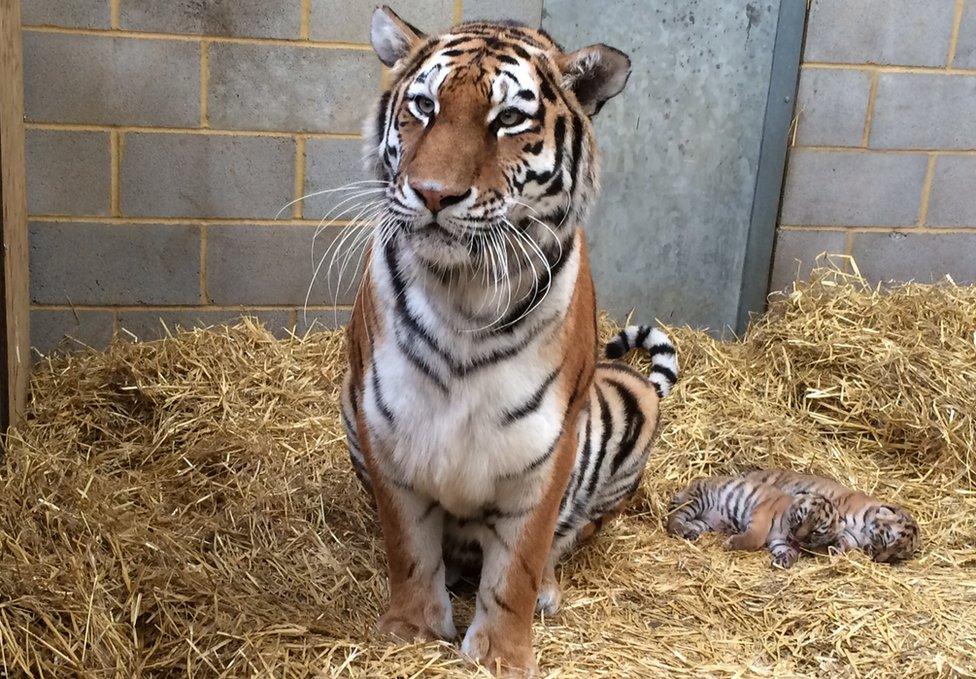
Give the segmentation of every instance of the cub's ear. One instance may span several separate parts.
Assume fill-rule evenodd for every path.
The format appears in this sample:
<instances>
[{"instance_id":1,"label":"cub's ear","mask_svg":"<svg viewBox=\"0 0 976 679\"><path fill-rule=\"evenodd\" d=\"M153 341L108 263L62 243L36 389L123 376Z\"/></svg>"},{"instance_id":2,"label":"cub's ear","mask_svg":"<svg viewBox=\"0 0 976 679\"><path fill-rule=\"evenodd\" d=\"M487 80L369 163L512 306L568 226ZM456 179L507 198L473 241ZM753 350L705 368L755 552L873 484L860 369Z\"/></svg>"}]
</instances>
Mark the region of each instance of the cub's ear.
<instances>
[{"instance_id":1,"label":"cub's ear","mask_svg":"<svg viewBox=\"0 0 976 679\"><path fill-rule=\"evenodd\" d=\"M559 65L563 75L563 86L572 90L586 113L591 116L599 112L605 102L620 92L625 85L630 74L631 63L629 57L621 51L603 44L595 44L564 55L559 58Z\"/></svg>"},{"instance_id":2,"label":"cub's ear","mask_svg":"<svg viewBox=\"0 0 976 679\"><path fill-rule=\"evenodd\" d=\"M398 61L410 53L414 46L426 39L426 35L402 19L387 6L383 5L374 10L371 21L371 43L374 50L383 64L392 68Z\"/></svg>"}]
</instances>

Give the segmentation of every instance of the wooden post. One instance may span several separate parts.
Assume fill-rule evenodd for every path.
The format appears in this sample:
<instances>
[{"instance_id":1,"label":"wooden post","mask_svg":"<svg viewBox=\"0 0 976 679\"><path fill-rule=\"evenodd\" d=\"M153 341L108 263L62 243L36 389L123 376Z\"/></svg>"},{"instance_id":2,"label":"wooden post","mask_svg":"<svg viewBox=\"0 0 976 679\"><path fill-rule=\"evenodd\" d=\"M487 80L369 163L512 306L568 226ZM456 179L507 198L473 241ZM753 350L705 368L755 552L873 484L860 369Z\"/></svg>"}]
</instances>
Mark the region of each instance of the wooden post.
<instances>
[{"instance_id":1,"label":"wooden post","mask_svg":"<svg viewBox=\"0 0 976 679\"><path fill-rule=\"evenodd\" d=\"M19 0L0 0L0 203L2 207L2 275L0 279L0 298L3 304L2 324L0 342L0 378L2 382L0 393L0 433L18 423L24 412L31 363L29 349L28 251L22 51Z\"/></svg>"}]
</instances>

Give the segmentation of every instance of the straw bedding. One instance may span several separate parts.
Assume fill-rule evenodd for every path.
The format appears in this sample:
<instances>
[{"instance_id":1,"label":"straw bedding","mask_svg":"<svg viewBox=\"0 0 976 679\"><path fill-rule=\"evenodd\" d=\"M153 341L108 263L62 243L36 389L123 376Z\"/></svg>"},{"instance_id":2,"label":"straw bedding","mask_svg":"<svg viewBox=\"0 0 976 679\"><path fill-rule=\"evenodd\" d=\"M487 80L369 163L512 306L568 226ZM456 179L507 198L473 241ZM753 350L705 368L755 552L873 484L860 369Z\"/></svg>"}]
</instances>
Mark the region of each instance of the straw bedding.
<instances>
[{"instance_id":1,"label":"straw bedding","mask_svg":"<svg viewBox=\"0 0 976 679\"><path fill-rule=\"evenodd\" d=\"M662 434L638 499L624 516L572 555L560 572L566 603L558 616L535 624L536 645L543 671L559 677L736 676L943 676L976 673L976 335L976 289L945 284L874 291L855 276L833 270L776 302L739 343L720 343L701 332L671 327L684 370L678 389L666 402ZM107 350L42 362L36 369L27 423L9 439L0 479L0 660L11 675L62 676L461 676L474 672L447 643L391 647L370 636L385 595L383 556L374 515L346 461L335 396L344 362L339 332L278 341L258 326L246 321L234 327L191 332L150 343L117 342ZM693 544L666 536L661 521L669 496L695 476L774 465L825 473L910 508L921 522L925 546L920 558L900 566L874 564L861 555L803 559L790 571L771 570L767 554L726 553L715 536ZM464 591L454 598L458 623L471 616L472 594Z\"/></svg>"}]
</instances>

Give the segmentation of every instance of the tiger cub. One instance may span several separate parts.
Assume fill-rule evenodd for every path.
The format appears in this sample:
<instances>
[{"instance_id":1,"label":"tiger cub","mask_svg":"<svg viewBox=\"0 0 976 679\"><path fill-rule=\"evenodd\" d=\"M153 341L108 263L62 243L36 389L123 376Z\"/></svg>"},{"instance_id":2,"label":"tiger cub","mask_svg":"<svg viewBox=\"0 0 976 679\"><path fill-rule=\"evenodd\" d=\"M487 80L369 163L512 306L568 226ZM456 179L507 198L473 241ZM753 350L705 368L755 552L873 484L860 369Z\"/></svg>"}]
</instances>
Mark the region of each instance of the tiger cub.
<instances>
[{"instance_id":1,"label":"tiger cub","mask_svg":"<svg viewBox=\"0 0 976 679\"><path fill-rule=\"evenodd\" d=\"M914 518L904 509L898 506L881 502L862 492L852 490L831 479L784 470L761 470L745 474L742 478L750 482L768 484L794 497L815 494L829 498L836 506L842 522L842 530L834 547L841 552L859 549L867 553L876 562L891 562L910 558L921 546L919 526Z\"/></svg>"},{"instance_id":2,"label":"tiger cub","mask_svg":"<svg viewBox=\"0 0 976 679\"><path fill-rule=\"evenodd\" d=\"M676 495L670 503L667 527L669 533L693 540L709 529L730 534L725 548L754 551L766 546L771 553L773 565L788 568L796 562L801 548L824 547L837 541L841 528L840 517L832 502L823 496L809 493L795 498L775 487L741 477L718 476L694 480L687 488Z\"/></svg>"}]
</instances>

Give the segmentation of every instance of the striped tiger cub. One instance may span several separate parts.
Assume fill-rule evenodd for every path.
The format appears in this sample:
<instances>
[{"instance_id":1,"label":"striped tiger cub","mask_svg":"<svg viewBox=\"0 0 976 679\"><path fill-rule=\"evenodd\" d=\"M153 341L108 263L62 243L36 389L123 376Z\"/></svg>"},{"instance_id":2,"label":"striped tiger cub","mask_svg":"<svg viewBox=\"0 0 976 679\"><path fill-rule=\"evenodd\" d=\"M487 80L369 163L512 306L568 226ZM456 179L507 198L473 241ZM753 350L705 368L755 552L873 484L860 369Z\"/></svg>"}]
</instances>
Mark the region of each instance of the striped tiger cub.
<instances>
[{"instance_id":1,"label":"striped tiger cub","mask_svg":"<svg viewBox=\"0 0 976 679\"><path fill-rule=\"evenodd\" d=\"M670 534L694 540L704 532L712 530L731 534L725 543L728 549L756 551L765 546L771 552L773 565L789 569L796 561L802 549L819 549L835 543L841 532L841 521L836 506L827 498L812 492L795 497L762 481L745 477L717 476L696 480L673 498L669 506L667 529Z\"/></svg>"},{"instance_id":2,"label":"striped tiger cub","mask_svg":"<svg viewBox=\"0 0 976 679\"><path fill-rule=\"evenodd\" d=\"M348 329L349 368L342 391L342 409L352 463L375 499L387 551L390 605L378 624L381 632L401 638L454 638L455 629L446 582L461 561L476 562L480 571L475 615L462 641L462 652L488 666L519 674L535 672L530 629L536 605L551 612L559 603L552 566L571 545L596 530L635 490L657 429L659 399L670 390L678 374L674 348L660 330L626 330L626 347L640 336L654 363L650 378L616 361L597 362L596 304L582 225L598 188L598 157L590 117L623 88L631 69L627 55L601 44L568 53L543 32L513 24L463 23L442 35L426 36L384 6L373 13L370 42L389 70L385 88L366 127L367 152L383 190L366 266Z\"/></svg>"},{"instance_id":3,"label":"striped tiger cub","mask_svg":"<svg viewBox=\"0 0 976 679\"><path fill-rule=\"evenodd\" d=\"M898 506L881 502L867 494L853 490L831 479L784 470L760 470L747 473L742 477L749 482L768 484L794 497L802 497L807 494L817 494L828 498L837 506L842 523L842 531L833 547L839 551L862 550L876 562L890 562L908 559L922 547L919 526L909 512Z\"/></svg>"}]
</instances>

